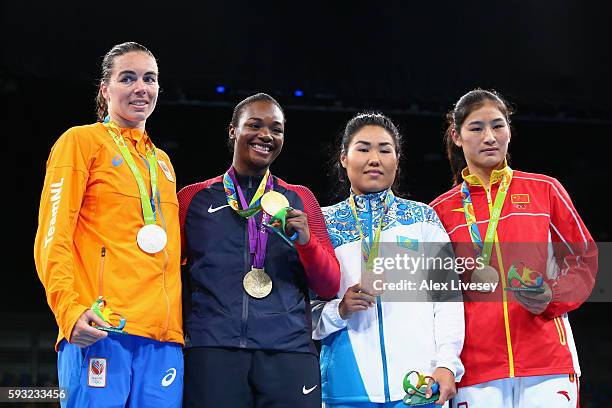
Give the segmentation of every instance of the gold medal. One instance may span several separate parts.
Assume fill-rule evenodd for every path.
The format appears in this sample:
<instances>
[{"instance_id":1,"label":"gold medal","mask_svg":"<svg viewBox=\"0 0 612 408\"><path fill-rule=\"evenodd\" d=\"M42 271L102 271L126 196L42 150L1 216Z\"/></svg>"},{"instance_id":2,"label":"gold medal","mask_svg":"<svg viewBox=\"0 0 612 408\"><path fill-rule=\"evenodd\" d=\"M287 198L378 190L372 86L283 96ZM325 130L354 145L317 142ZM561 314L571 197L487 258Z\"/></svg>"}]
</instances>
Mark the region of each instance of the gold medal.
<instances>
[{"instance_id":1,"label":"gold medal","mask_svg":"<svg viewBox=\"0 0 612 408\"><path fill-rule=\"evenodd\" d=\"M474 269L471 276L471 283L485 283L490 284L485 286L493 288L493 285L499 282L499 276L497 271L493 266L486 265L481 268ZM485 293L492 292L492 290L479 290Z\"/></svg>"},{"instance_id":2,"label":"gold medal","mask_svg":"<svg viewBox=\"0 0 612 408\"><path fill-rule=\"evenodd\" d=\"M269 191L263 195L260 202L262 210L269 215L273 216L283 209L289 207L289 203L286 197L280 193L275 191Z\"/></svg>"},{"instance_id":3,"label":"gold medal","mask_svg":"<svg viewBox=\"0 0 612 408\"><path fill-rule=\"evenodd\" d=\"M243 280L243 286L246 292L251 296L258 299L263 298L267 296L271 293L272 289L272 282L270 276L262 269L257 268L253 267L245 276Z\"/></svg>"}]
</instances>

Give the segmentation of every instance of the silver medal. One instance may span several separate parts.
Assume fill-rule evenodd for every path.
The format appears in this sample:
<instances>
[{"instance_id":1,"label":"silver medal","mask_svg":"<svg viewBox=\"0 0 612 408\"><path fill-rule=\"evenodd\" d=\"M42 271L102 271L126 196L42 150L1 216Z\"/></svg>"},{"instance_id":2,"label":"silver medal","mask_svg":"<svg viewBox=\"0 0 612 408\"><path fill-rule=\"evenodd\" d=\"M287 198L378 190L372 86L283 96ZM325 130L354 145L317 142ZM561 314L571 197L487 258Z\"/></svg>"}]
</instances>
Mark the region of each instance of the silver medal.
<instances>
[{"instance_id":1,"label":"silver medal","mask_svg":"<svg viewBox=\"0 0 612 408\"><path fill-rule=\"evenodd\" d=\"M159 252L165 248L167 241L167 235L163 228L155 224L144 225L138 232L137 237L137 242L139 247L145 252L150 254L154 254Z\"/></svg>"}]
</instances>

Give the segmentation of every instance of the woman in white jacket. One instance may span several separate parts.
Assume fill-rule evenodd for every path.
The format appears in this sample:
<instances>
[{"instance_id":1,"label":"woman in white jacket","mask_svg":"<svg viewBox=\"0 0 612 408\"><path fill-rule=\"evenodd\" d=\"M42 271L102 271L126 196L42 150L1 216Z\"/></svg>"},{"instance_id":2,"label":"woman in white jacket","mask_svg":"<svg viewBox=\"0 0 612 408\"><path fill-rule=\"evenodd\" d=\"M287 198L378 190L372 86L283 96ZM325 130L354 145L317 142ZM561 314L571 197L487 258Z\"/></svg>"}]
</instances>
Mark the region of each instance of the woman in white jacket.
<instances>
[{"instance_id":1,"label":"woman in white jacket","mask_svg":"<svg viewBox=\"0 0 612 408\"><path fill-rule=\"evenodd\" d=\"M321 367L323 400L329 408L351 407L370 408L404 407L403 379L408 372L414 370L432 377L439 385L440 397L434 402L441 406L456 393L455 383L463 375L463 367L459 358L464 338L463 305L460 298L442 294L448 301L442 301L439 294L422 298L423 289L417 281L419 274L405 273L413 282L413 290L396 285L389 285L391 273L379 275L382 259L400 259L402 254L424 252L440 256L443 252L437 252L449 239L434 210L424 204L395 196L391 188L398 179L401 137L396 127L389 118L379 113L361 113L352 118L346 125L339 147L337 168L340 181L350 182L350 197L323 210L329 234L341 267L341 284L336 300L314 303L313 339L321 341ZM429 383L426 396L432 396ZM399 262L394 269L402 268Z\"/></svg>"}]
</instances>

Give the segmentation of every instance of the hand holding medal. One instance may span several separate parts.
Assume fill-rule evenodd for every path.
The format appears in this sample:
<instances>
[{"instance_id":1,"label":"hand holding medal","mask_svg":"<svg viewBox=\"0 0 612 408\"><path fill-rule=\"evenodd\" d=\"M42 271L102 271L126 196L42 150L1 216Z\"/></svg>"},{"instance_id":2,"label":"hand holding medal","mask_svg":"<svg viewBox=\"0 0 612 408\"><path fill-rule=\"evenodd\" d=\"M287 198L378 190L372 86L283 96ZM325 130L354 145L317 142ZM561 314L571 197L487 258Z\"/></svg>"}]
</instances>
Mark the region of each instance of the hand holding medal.
<instances>
[{"instance_id":1,"label":"hand holding medal","mask_svg":"<svg viewBox=\"0 0 612 408\"><path fill-rule=\"evenodd\" d=\"M404 390L407 394L402 401L407 405L412 406L418 406L432 404L442 405L450 399L456 396L456 392L455 377L452 371L444 367L438 367L430 377L411 370L404 378L403 383Z\"/></svg>"},{"instance_id":2,"label":"hand holding medal","mask_svg":"<svg viewBox=\"0 0 612 408\"><path fill-rule=\"evenodd\" d=\"M439 397L439 385L432 376L427 376L415 371L410 371L405 376L403 382L403 388L407 395L403 399L404 404L411 406L427 405L437 401ZM432 384L429 388L428 384Z\"/></svg>"},{"instance_id":3,"label":"hand holding medal","mask_svg":"<svg viewBox=\"0 0 612 408\"><path fill-rule=\"evenodd\" d=\"M362 287L360 283L358 283L348 288L338 306L338 310L340 317L344 320L348 319L356 312L367 310L369 307L373 307L376 301L375 297L376 295L366 292Z\"/></svg>"},{"instance_id":4,"label":"hand holding medal","mask_svg":"<svg viewBox=\"0 0 612 408\"><path fill-rule=\"evenodd\" d=\"M275 233L288 243L293 246L292 241L297 240L298 244L303 245L309 242L310 236L306 214L299 210L291 208L287 199L284 195L274 191L269 191L262 196L261 201L261 207L264 213L271 217L269 221L262 223L269 231ZM294 232L289 236L285 235L292 231Z\"/></svg>"},{"instance_id":5,"label":"hand holding medal","mask_svg":"<svg viewBox=\"0 0 612 408\"><path fill-rule=\"evenodd\" d=\"M127 334L127 332L123 330L126 324L126 319L119 314L113 311L110 307L106 306L105 300L100 296L93 304L90 309L109 326L108 327L99 325L95 325L94 327L99 330L121 334ZM118 316L119 320L119 324L117 326L113 326L110 320L112 316Z\"/></svg>"},{"instance_id":6,"label":"hand holding medal","mask_svg":"<svg viewBox=\"0 0 612 408\"><path fill-rule=\"evenodd\" d=\"M545 291L543 287L544 283L542 274L529 268L521 262L522 268L522 272L520 275L517 268L514 264L509 268L507 277L509 286L505 288L505 290L522 292L520 291L541 293Z\"/></svg>"},{"instance_id":7,"label":"hand holding medal","mask_svg":"<svg viewBox=\"0 0 612 408\"><path fill-rule=\"evenodd\" d=\"M508 286L505 290L514 292L516 300L524 307L533 314L538 315L544 311L552 299L552 292L550 286L544 282L542 274L529 268L521 262L522 268L520 275L517 268L514 264L508 269Z\"/></svg>"}]
</instances>

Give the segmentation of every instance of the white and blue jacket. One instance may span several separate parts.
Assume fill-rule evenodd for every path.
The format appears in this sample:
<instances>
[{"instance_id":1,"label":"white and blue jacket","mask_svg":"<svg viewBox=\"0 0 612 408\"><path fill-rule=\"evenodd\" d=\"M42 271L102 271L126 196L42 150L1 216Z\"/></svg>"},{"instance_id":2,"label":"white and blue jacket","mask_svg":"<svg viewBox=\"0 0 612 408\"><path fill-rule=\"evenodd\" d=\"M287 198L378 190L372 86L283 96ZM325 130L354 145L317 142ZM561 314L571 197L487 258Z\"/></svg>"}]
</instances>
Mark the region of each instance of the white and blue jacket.
<instances>
[{"instance_id":1,"label":"white and blue jacket","mask_svg":"<svg viewBox=\"0 0 612 408\"><path fill-rule=\"evenodd\" d=\"M313 338L321 341L321 366L323 401L329 403L375 402L380 403L400 400L406 395L401 384L407 371L415 370L430 375L438 367L449 368L458 382L465 371L459 357L464 342L464 311L462 302L386 302L377 297L376 305L365 311L355 312L347 321L341 318L338 311L339 304L347 289L360 281L361 265L361 239L348 199L322 209L329 234L341 267L341 281L337 299L319 305L320 318L314 311ZM435 242L448 242L449 238L434 210L424 204L396 197L385 216L380 242L388 251L396 242L399 248L402 242L420 243ZM363 195L354 195L356 211L365 235L373 235L384 212L384 202L389 189L382 192Z\"/></svg>"}]
</instances>

